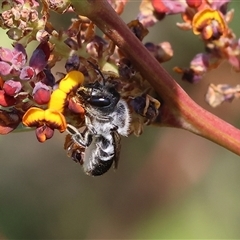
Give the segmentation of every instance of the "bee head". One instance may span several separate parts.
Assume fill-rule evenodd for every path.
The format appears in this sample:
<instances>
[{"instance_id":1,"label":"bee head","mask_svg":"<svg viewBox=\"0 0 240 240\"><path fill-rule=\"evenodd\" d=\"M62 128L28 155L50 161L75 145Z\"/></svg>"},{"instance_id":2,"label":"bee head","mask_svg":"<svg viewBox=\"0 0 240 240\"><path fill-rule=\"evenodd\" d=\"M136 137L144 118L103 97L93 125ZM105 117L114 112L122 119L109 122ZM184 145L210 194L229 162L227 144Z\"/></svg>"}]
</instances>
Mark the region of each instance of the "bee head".
<instances>
[{"instance_id":1,"label":"bee head","mask_svg":"<svg viewBox=\"0 0 240 240\"><path fill-rule=\"evenodd\" d=\"M81 99L82 99L84 105L89 108L92 108L103 114L107 114L114 111L115 107L120 99L120 95L112 85L108 84L103 85L98 82L94 82L96 83L91 83L85 86L80 88L77 92L77 96Z\"/></svg>"}]
</instances>

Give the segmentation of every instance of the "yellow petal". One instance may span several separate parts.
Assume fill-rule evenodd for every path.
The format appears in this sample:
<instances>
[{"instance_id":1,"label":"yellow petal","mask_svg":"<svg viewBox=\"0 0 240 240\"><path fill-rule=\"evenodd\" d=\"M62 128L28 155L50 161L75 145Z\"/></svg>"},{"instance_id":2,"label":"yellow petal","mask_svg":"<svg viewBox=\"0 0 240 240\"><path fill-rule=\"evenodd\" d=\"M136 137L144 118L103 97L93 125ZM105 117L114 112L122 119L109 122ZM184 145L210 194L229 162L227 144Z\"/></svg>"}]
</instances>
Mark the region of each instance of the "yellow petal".
<instances>
[{"instance_id":1,"label":"yellow petal","mask_svg":"<svg viewBox=\"0 0 240 240\"><path fill-rule=\"evenodd\" d=\"M51 98L48 105L48 109L54 110L56 111L63 112L67 96L67 94L61 90L60 89L56 89L56 91L55 89L51 95Z\"/></svg>"},{"instance_id":2,"label":"yellow petal","mask_svg":"<svg viewBox=\"0 0 240 240\"><path fill-rule=\"evenodd\" d=\"M66 125L66 120L63 114L60 114L62 113L51 109L47 109L46 111L45 109L45 118L46 124L52 128L53 129L57 129L61 132L64 132L66 129L67 123Z\"/></svg>"},{"instance_id":3,"label":"yellow petal","mask_svg":"<svg viewBox=\"0 0 240 240\"><path fill-rule=\"evenodd\" d=\"M73 88L78 86L83 83L84 79L84 75L79 71L71 71L60 81L59 85L59 89L63 91L64 93L68 94Z\"/></svg>"},{"instance_id":4,"label":"yellow petal","mask_svg":"<svg viewBox=\"0 0 240 240\"><path fill-rule=\"evenodd\" d=\"M31 108L27 110L27 111L24 115L22 119L22 123L27 126L30 127L34 127L39 126L42 121L44 121L45 117L45 114L43 109L35 107L31 107Z\"/></svg>"},{"instance_id":5,"label":"yellow petal","mask_svg":"<svg viewBox=\"0 0 240 240\"><path fill-rule=\"evenodd\" d=\"M195 14L192 21L193 33L197 35L201 33L201 30L199 31L200 28L202 28L203 24L206 26L210 24L213 20L216 20L218 22L221 32L224 32L227 27L227 26L224 19L222 15L219 11L208 8L207 9L203 9L203 10Z\"/></svg>"}]
</instances>

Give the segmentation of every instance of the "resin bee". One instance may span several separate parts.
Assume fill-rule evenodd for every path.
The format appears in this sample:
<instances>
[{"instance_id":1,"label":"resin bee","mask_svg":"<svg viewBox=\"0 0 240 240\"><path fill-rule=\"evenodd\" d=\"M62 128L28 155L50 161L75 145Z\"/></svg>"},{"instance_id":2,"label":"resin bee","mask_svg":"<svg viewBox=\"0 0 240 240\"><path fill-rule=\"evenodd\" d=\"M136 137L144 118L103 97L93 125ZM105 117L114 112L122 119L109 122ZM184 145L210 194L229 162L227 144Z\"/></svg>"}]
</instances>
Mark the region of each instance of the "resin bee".
<instances>
[{"instance_id":1,"label":"resin bee","mask_svg":"<svg viewBox=\"0 0 240 240\"><path fill-rule=\"evenodd\" d=\"M101 175L108 171L114 162L114 168L117 168L121 146L120 141L120 135L127 136L130 124L130 116L127 104L120 96L113 85L105 80L99 69L96 70L101 74L103 80L102 84L98 81L86 85L81 87L77 90L76 95L85 110L85 129L81 131L69 124L67 126L67 130L71 137L71 141L67 149L70 156L82 165L85 172L89 175L96 176Z\"/></svg>"}]
</instances>

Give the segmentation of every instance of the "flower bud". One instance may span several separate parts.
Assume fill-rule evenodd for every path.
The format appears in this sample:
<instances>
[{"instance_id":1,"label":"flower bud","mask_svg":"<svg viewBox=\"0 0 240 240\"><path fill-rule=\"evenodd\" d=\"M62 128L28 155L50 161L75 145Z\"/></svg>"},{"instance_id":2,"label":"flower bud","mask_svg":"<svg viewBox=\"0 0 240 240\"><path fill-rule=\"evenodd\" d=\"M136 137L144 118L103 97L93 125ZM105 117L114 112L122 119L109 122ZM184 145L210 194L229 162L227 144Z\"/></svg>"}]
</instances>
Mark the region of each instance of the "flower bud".
<instances>
[{"instance_id":1,"label":"flower bud","mask_svg":"<svg viewBox=\"0 0 240 240\"><path fill-rule=\"evenodd\" d=\"M15 104L16 101L14 97L7 95L4 90L0 90L0 106L7 107L9 107Z\"/></svg>"},{"instance_id":2,"label":"flower bud","mask_svg":"<svg viewBox=\"0 0 240 240\"><path fill-rule=\"evenodd\" d=\"M202 0L186 0L186 4L187 3L189 7L193 8L197 8L202 4Z\"/></svg>"},{"instance_id":3,"label":"flower bud","mask_svg":"<svg viewBox=\"0 0 240 240\"><path fill-rule=\"evenodd\" d=\"M77 102L75 98L70 98L68 103L68 107L70 110L71 111L75 113L80 114L82 116L84 115L85 111L84 109L79 102Z\"/></svg>"},{"instance_id":4,"label":"flower bud","mask_svg":"<svg viewBox=\"0 0 240 240\"><path fill-rule=\"evenodd\" d=\"M41 126L35 129L37 130L35 130L36 136L39 142L41 142L41 143L46 141L46 140L51 138L53 136L54 132L55 131L46 125L42 125L44 126Z\"/></svg>"},{"instance_id":5,"label":"flower bud","mask_svg":"<svg viewBox=\"0 0 240 240\"><path fill-rule=\"evenodd\" d=\"M12 96L14 96L21 91L22 86L20 82L18 81L10 80L6 80L8 81L5 81L3 85L3 89L7 95Z\"/></svg>"},{"instance_id":6,"label":"flower bud","mask_svg":"<svg viewBox=\"0 0 240 240\"><path fill-rule=\"evenodd\" d=\"M33 98L36 103L40 105L42 105L46 104L50 101L51 93L49 89L49 87L44 84L40 82L37 82L33 90Z\"/></svg>"},{"instance_id":7,"label":"flower bud","mask_svg":"<svg viewBox=\"0 0 240 240\"><path fill-rule=\"evenodd\" d=\"M35 72L33 68L28 66L24 67L23 67L20 73L19 79L20 78L22 80L26 80L26 81L30 80L35 76Z\"/></svg>"},{"instance_id":8,"label":"flower bud","mask_svg":"<svg viewBox=\"0 0 240 240\"><path fill-rule=\"evenodd\" d=\"M150 42L149 42L145 44L145 46L149 51L160 63L165 62L171 59L173 55L173 51L170 43L168 42L163 42L157 45L154 44Z\"/></svg>"}]
</instances>

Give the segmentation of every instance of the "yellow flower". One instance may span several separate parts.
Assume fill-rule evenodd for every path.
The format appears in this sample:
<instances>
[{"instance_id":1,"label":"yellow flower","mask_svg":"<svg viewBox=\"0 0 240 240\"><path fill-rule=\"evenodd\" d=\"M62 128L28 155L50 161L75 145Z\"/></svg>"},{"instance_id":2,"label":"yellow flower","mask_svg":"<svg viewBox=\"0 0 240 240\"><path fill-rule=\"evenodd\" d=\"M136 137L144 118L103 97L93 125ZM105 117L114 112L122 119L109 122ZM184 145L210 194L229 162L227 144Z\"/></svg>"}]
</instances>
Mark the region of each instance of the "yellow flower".
<instances>
[{"instance_id":1,"label":"yellow flower","mask_svg":"<svg viewBox=\"0 0 240 240\"><path fill-rule=\"evenodd\" d=\"M225 33L227 26L224 19L222 15L218 10L214 10L209 8L206 8L196 13L193 18L192 23L193 33L197 35L202 34L203 38L207 40L211 38L218 39L221 35Z\"/></svg>"},{"instance_id":2,"label":"yellow flower","mask_svg":"<svg viewBox=\"0 0 240 240\"><path fill-rule=\"evenodd\" d=\"M64 109L66 100L67 98L67 94L59 89L57 89L52 92L50 100L48 104L48 109L52 109L56 111L58 111L62 113Z\"/></svg>"},{"instance_id":3,"label":"yellow flower","mask_svg":"<svg viewBox=\"0 0 240 240\"><path fill-rule=\"evenodd\" d=\"M71 71L60 81L59 85L59 89L62 91L67 94L71 91L76 87L83 83L84 80L84 76L81 72L77 71Z\"/></svg>"},{"instance_id":4,"label":"yellow flower","mask_svg":"<svg viewBox=\"0 0 240 240\"><path fill-rule=\"evenodd\" d=\"M32 107L26 111L22 119L23 124L29 127L36 127L36 134L39 141L42 142L52 137L54 129L58 129L60 132L64 132L66 129L66 120L63 114L68 94L75 88L77 88L84 82L84 77L82 73L78 71L71 71L61 80L59 84L59 88L52 92L50 100L48 104L48 108L46 110L36 107Z\"/></svg>"},{"instance_id":5,"label":"yellow flower","mask_svg":"<svg viewBox=\"0 0 240 240\"><path fill-rule=\"evenodd\" d=\"M61 132L65 131L66 127L66 121L64 116L61 112L50 109L43 110L43 109L36 107L31 107L31 108L27 110L22 119L23 124L29 127L39 127L43 125L46 125L52 128L53 129L57 129Z\"/></svg>"}]
</instances>

